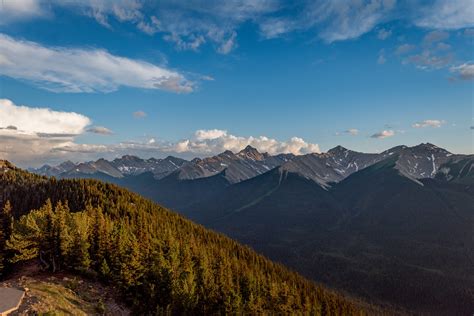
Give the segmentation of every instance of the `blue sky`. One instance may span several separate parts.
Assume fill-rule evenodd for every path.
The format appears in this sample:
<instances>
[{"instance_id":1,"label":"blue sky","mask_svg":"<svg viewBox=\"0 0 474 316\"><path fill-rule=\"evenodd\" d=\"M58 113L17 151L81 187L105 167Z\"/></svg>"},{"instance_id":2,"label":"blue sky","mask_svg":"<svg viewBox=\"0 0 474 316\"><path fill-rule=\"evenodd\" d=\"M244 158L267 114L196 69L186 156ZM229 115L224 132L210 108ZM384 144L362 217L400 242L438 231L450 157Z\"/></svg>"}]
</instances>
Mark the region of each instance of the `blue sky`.
<instances>
[{"instance_id":1,"label":"blue sky","mask_svg":"<svg viewBox=\"0 0 474 316\"><path fill-rule=\"evenodd\" d=\"M473 153L474 5L473 1L406 1L384 0L311 1L287 2L275 0L205 1L164 1L159 3L134 0L112 1L76 1L4 0L0 5L0 98L4 99L0 105L0 155L23 165L35 165L67 159L79 160L118 156L129 153L145 157L161 157L171 154L187 158L214 154L227 149L237 151L249 143L262 151L304 153L327 150L339 144L355 150L377 152L400 144L413 145L428 141L458 153Z\"/></svg>"}]
</instances>

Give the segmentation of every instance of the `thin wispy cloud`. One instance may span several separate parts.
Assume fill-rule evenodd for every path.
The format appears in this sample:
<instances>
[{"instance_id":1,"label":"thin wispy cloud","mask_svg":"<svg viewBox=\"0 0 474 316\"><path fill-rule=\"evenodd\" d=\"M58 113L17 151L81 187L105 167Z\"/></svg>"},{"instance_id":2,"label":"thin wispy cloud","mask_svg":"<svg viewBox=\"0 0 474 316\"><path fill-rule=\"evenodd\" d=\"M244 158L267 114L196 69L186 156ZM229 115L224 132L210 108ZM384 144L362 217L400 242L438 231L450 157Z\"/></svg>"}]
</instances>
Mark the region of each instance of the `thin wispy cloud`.
<instances>
[{"instance_id":1,"label":"thin wispy cloud","mask_svg":"<svg viewBox=\"0 0 474 316\"><path fill-rule=\"evenodd\" d=\"M429 127L434 128L438 128L447 123L443 120L436 120L428 119L430 120L425 120L417 122L413 124L412 125L413 128L425 128Z\"/></svg>"},{"instance_id":2,"label":"thin wispy cloud","mask_svg":"<svg viewBox=\"0 0 474 316\"><path fill-rule=\"evenodd\" d=\"M450 71L455 74L456 74L457 78L463 80L474 80L474 64L472 63L465 63L463 64L458 66L454 66L450 68Z\"/></svg>"},{"instance_id":3,"label":"thin wispy cloud","mask_svg":"<svg viewBox=\"0 0 474 316\"><path fill-rule=\"evenodd\" d=\"M450 1L442 0L436 0L433 4L426 5L423 9L419 18L415 19L415 24L422 27L436 29L456 29L470 27L474 26L474 2L470 0L454 0Z\"/></svg>"},{"instance_id":4,"label":"thin wispy cloud","mask_svg":"<svg viewBox=\"0 0 474 316\"><path fill-rule=\"evenodd\" d=\"M398 46L395 51L395 54L400 55L402 55L414 50L417 47L414 45L405 43Z\"/></svg>"},{"instance_id":5,"label":"thin wispy cloud","mask_svg":"<svg viewBox=\"0 0 474 316\"><path fill-rule=\"evenodd\" d=\"M430 32L424 36L423 40L423 44L426 45L430 45L437 42L443 41L449 38L449 33L445 31L437 31L439 30Z\"/></svg>"},{"instance_id":6,"label":"thin wispy cloud","mask_svg":"<svg viewBox=\"0 0 474 316\"><path fill-rule=\"evenodd\" d=\"M377 33L377 38L381 40L384 40L390 37L393 31L382 28Z\"/></svg>"},{"instance_id":7,"label":"thin wispy cloud","mask_svg":"<svg viewBox=\"0 0 474 316\"><path fill-rule=\"evenodd\" d=\"M340 132L336 132L336 136L348 135L353 136L357 136L359 134L359 130L354 128L351 128Z\"/></svg>"},{"instance_id":8,"label":"thin wispy cloud","mask_svg":"<svg viewBox=\"0 0 474 316\"><path fill-rule=\"evenodd\" d=\"M99 92L112 92L123 86L147 89L157 89L166 90L178 93L187 93L193 91L194 83L188 80L180 73L146 62L113 55L105 50L95 49L82 49L59 47L47 47L37 43L13 38L0 33L0 74L17 79L27 81L41 88L54 92L84 93Z\"/></svg>"},{"instance_id":9,"label":"thin wispy cloud","mask_svg":"<svg viewBox=\"0 0 474 316\"><path fill-rule=\"evenodd\" d=\"M379 54L377 60L377 64L381 64L380 65L387 63L386 62L385 52L384 49L381 49L379 52Z\"/></svg>"},{"instance_id":10,"label":"thin wispy cloud","mask_svg":"<svg viewBox=\"0 0 474 316\"><path fill-rule=\"evenodd\" d=\"M144 118L148 115L143 111L139 110L140 111L133 112L133 117L139 119Z\"/></svg>"},{"instance_id":11,"label":"thin wispy cloud","mask_svg":"<svg viewBox=\"0 0 474 316\"><path fill-rule=\"evenodd\" d=\"M105 27L113 29L112 22L131 23L140 31L153 36L159 36L175 45L177 49L198 51L202 45L211 44L218 53L227 54L237 47L238 32L242 25L249 22L258 25L262 38L275 38L297 31L308 30L313 31L320 38L329 43L357 38L373 30L379 25L402 18L410 24L433 30L460 29L474 26L474 3L469 0L433 0L425 2L414 2L405 3L394 0L364 0L330 1L320 0L295 3L290 3L279 0L242 0L220 1L159 1L137 0L106 1L85 0L53 1L28 0L26 1L7 1L7 5L0 9L0 17L9 17L8 22L53 14L53 7L58 6L91 17ZM388 39L393 31L381 27L377 32L377 37L382 40Z\"/></svg>"},{"instance_id":12,"label":"thin wispy cloud","mask_svg":"<svg viewBox=\"0 0 474 316\"><path fill-rule=\"evenodd\" d=\"M112 135L113 133L113 131L105 127L101 126L94 126L87 129L87 132L102 135Z\"/></svg>"}]
</instances>

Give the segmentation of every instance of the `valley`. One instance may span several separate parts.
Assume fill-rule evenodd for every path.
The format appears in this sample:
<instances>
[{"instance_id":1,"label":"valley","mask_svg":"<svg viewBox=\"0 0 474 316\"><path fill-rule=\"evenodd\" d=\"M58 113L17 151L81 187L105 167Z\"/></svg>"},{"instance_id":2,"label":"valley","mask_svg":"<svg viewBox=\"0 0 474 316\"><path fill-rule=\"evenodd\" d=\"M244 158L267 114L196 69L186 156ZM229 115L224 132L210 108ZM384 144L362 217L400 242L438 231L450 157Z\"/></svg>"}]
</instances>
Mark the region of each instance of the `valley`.
<instances>
[{"instance_id":1,"label":"valley","mask_svg":"<svg viewBox=\"0 0 474 316\"><path fill-rule=\"evenodd\" d=\"M398 146L378 154L358 153L338 146L327 153L278 158L275 168L265 171L254 166L268 166L269 155L257 153L253 148L247 148L236 155L227 152L212 158L187 162L163 178L154 177L151 172L117 178L104 173L82 174L83 177L94 177L121 185L174 209L195 221L223 233L296 270L309 278L375 303L392 305L404 309L427 313L443 313L455 310L462 314L472 308L472 302L474 245L471 238L474 221L474 156L453 154L432 144L422 144L414 147ZM201 168L209 171L205 175L190 177L188 171ZM202 161L212 162L214 166L225 164L226 168L203 167ZM248 175L239 178L235 174ZM252 155L241 154L252 151ZM254 170L251 176L248 170Z\"/></svg>"}]
</instances>

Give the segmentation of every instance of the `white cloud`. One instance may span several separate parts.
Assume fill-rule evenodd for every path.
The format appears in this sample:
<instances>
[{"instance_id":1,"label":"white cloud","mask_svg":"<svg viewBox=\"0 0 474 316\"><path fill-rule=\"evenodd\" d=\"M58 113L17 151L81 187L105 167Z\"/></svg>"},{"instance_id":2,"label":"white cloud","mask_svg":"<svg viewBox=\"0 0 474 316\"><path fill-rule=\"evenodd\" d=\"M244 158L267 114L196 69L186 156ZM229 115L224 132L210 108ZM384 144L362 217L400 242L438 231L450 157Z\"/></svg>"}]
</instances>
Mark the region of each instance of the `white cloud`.
<instances>
[{"instance_id":1,"label":"white cloud","mask_svg":"<svg viewBox=\"0 0 474 316\"><path fill-rule=\"evenodd\" d=\"M71 0L67 1L57 1L55 4L81 12L93 18L99 23L111 29L110 19L115 19L119 21L135 24L137 28L147 34L152 35L158 34L168 41L174 43L178 50L192 50L197 51L204 43L212 43L219 53L226 54L236 47L236 30L239 25L247 21L255 21L259 16L272 12L277 9L278 0L241 0L219 1L199 1L195 2L179 1L151 1L121 0L117 1L107 0L102 1L88 0Z\"/></svg>"},{"instance_id":2,"label":"white cloud","mask_svg":"<svg viewBox=\"0 0 474 316\"><path fill-rule=\"evenodd\" d=\"M419 18L415 20L415 24L419 26L434 29L459 29L474 26L474 1L470 0L437 0L432 4L428 5L422 9L422 14Z\"/></svg>"},{"instance_id":3,"label":"white cloud","mask_svg":"<svg viewBox=\"0 0 474 316\"><path fill-rule=\"evenodd\" d=\"M377 61L378 64L385 64L386 61L384 49L383 49L379 51L379 55Z\"/></svg>"},{"instance_id":4,"label":"white cloud","mask_svg":"<svg viewBox=\"0 0 474 316\"><path fill-rule=\"evenodd\" d=\"M402 44L396 48L395 52L397 55L401 55L409 52L415 49L416 47L415 45L407 44Z\"/></svg>"},{"instance_id":5,"label":"white cloud","mask_svg":"<svg viewBox=\"0 0 474 316\"><path fill-rule=\"evenodd\" d=\"M358 135L359 131L360 130L356 129L352 128L353 129L349 129L344 132L354 136L357 135Z\"/></svg>"},{"instance_id":6,"label":"white cloud","mask_svg":"<svg viewBox=\"0 0 474 316\"><path fill-rule=\"evenodd\" d=\"M391 137L395 135L395 132L392 130L383 130L383 131L375 133L372 136L371 134L371 138L383 139L386 138Z\"/></svg>"},{"instance_id":7,"label":"white cloud","mask_svg":"<svg viewBox=\"0 0 474 316\"><path fill-rule=\"evenodd\" d=\"M35 108L13 104L11 100L0 99L0 158L9 159L19 163L28 164L33 164L42 159L48 160L53 156L52 152L55 148L67 146L73 143L75 137L83 133L88 125L91 123L90 119L80 114L72 112L62 112L56 111L46 108Z\"/></svg>"},{"instance_id":8,"label":"white cloud","mask_svg":"<svg viewBox=\"0 0 474 316\"><path fill-rule=\"evenodd\" d=\"M429 127L434 128L438 128L445 124L446 122L443 120L425 120L423 121L417 122L413 124L412 123L412 127L417 128L424 128Z\"/></svg>"},{"instance_id":9,"label":"white cloud","mask_svg":"<svg viewBox=\"0 0 474 316\"><path fill-rule=\"evenodd\" d=\"M384 40L390 37L392 33L392 31L391 30L387 30L383 28L381 28L377 33L377 38L381 40Z\"/></svg>"},{"instance_id":10,"label":"white cloud","mask_svg":"<svg viewBox=\"0 0 474 316\"><path fill-rule=\"evenodd\" d=\"M189 81L181 74L143 61L130 59L113 55L104 50L94 49L80 49L53 47L46 47L33 42L19 40L0 34L0 74L17 79L29 81L41 88L55 92L109 92L117 90L121 86L149 89L161 89L176 92L191 92L193 88L193 83Z\"/></svg>"},{"instance_id":11,"label":"white cloud","mask_svg":"<svg viewBox=\"0 0 474 316\"><path fill-rule=\"evenodd\" d=\"M90 119L80 114L69 112L60 112L51 110L47 108L31 108L31 107L15 105L12 101L5 99L0 99L0 127L15 126L19 130L26 133L58 134L66 134L75 135L80 134L84 131L85 127L91 123Z\"/></svg>"},{"instance_id":12,"label":"white cloud","mask_svg":"<svg viewBox=\"0 0 474 316\"><path fill-rule=\"evenodd\" d=\"M134 118L141 119L139 118L144 118L148 115L143 111L139 110L140 111L133 112L133 113Z\"/></svg>"},{"instance_id":13,"label":"white cloud","mask_svg":"<svg viewBox=\"0 0 474 316\"><path fill-rule=\"evenodd\" d=\"M10 23L15 21L28 19L45 15L46 13L40 5L40 1L36 0L4 0L0 2L0 25Z\"/></svg>"},{"instance_id":14,"label":"white cloud","mask_svg":"<svg viewBox=\"0 0 474 316\"><path fill-rule=\"evenodd\" d=\"M246 137L237 136L230 134L224 130L212 129L214 130L199 130L194 133L194 138L183 140L175 144L170 144L167 149L168 151L185 152L191 152L197 154L205 154L209 153L214 154L227 150L237 152L250 145L262 152L267 152L271 154L285 153L304 154L314 152L320 152L319 145L308 143L300 138L294 137L287 141L282 142L265 136L253 137L254 136Z\"/></svg>"},{"instance_id":15,"label":"white cloud","mask_svg":"<svg viewBox=\"0 0 474 316\"><path fill-rule=\"evenodd\" d=\"M449 38L449 33L445 31L441 31L438 30L430 32L429 33L425 35L423 39L423 43L426 45L430 45L437 42L443 41Z\"/></svg>"},{"instance_id":16,"label":"white cloud","mask_svg":"<svg viewBox=\"0 0 474 316\"><path fill-rule=\"evenodd\" d=\"M297 22L290 19L286 17L282 18L277 18L271 17L264 19L260 22L259 28L260 26L260 31L264 38L269 39L276 38L282 35L293 31L301 27L297 23Z\"/></svg>"},{"instance_id":17,"label":"white cloud","mask_svg":"<svg viewBox=\"0 0 474 316\"><path fill-rule=\"evenodd\" d=\"M453 54L448 51L442 54L438 51L430 49L426 49L418 54L406 57L403 61L404 64L408 64L410 63L414 65L418 68L423 70L440 69L449 66L453 59Z\"/></svg>"},{"instance_id":18,"label":"white cloud","mask_svg":"<svg viewBox=\"0 0 474 316\"><path fill-rule=\"evenodd\" d=\"M385 20L395 6L395 0L376 0L368 1L353 0L349 1L316 1L306 9L306 13L309 17L310 23L314 25L319 24L320 29L319 34L326 42L331 42L356 38L368 32L381 22Z\"/></svg>"},{"instance_id":19,"label":"white cloud","mask_svg":"<svg viewBox=\"0 0 474 316\"><path fill-rule=\"evenodd\" d=\"M474 64L472 63L465 63L463 64L458 66L454 66L450 68L450 71L457 74L458 78L462 80L474 80Z\"/></svg>"},{"instance_id":20,"label":"white cloud","mask_svg":"<svg viewBox=\"0 0 474 316\"><path fill-rule=\"evenodd\" d=\"M173 154L188 158L201 157L214 155L227 150L237 152L250 145L262 152L268 152L269 154L292 153L297 155L315 152L320 152L319 145L310 143L300 138L295 137L283 142L263 136L255 137L243 137L230 134L226 131L218 130L199 130L195 132L193 137L189 139L185 139L175 142L160 141L153 138L147 139L140 141L130 141L107 145L89 144L79 144L75 143L63 144L52 149L52 155L61 154L65 156L69 155L74 158L78 154L82 155L83 159L95 159L99 157L113 157L131 153L145 157L156 157Z\"/></svg>"},{"instance_id":21,"label":"white cloud","mask_svg":"<svg viewBox=\"0 0 474 316\"><path fill-rule=\"evenodd\" d=\"M27 0L17 1L11 0L1 2L7 4L0 13L0 20L4 23L48 14L54 15L54 7L58 6L64 9L88 16L107 28L113 29L114 22L133 24L139 30L147 34L160 36L166 40L172 42L180 50L199 50L202 45L207 44L213 45L217 52L224 54L231 52L237 45L238 29L245 23L252 23L258 25L264 38L275 38L294 31L311 30L328 43L357 38L382 24L396 20L434 30L457 29L474 26L474 2L470 0L440 0L418 1L376 0L336 0L332 1L322 0L291 2L276 0L181 1L119 0L69 0L65 1L55 0L46 1L36 0ZM383 40L391 36L391 29L380 28L377 33L377 37Z\"/></svg>"},{"instance_id":22,"label":"white cloud","mask_svg":"<svg viewBox=\"0 0 474 316\"><path fill-rule=\"evenodd\" d=\"M199 130L195 132L195 138L199 141L211 140L223 137L227 135L227 131L215 129L211 129L213 130Z\"/></svg>"},{"instance_id":23,"label":"white cloud","mask_svg":"<svg viewBox=\"0 0 474 316\"><path fill-rule=\"evenodd\" d=\"M336 136L346 135L357 136L359 134L359 130L354 128L350 128L352 129L348 129L340 132L336 132Z\"/></svg>"},{"instance_id":24,"label":"white cloud","mask_svg":"<svg viewBox=\"0 0 474 316\"><path fill-rule=\"evenodd\" d=\"M227 150L237 152L250 145L261 151L273 154L283 153L304 154L314 152L320 152L319 146L297 137L293 137L286 141L280 141L264 136L252 137L254 136L245 137L233 135L224 130L215 129L205 130L197 130L191 138L181 140L176 142L162 141L152 137L137 141L125 141L114 144L91 144L77 143L76 138L88 132L106 135L113 133L110 129L100 126L94 126L90 127L91 121L88 117L74 112L60 112L45 108L38 108L16 105L11 100L0 99L0 159L7 159L24 166L37 166L46 162L51 163L66 160L87 160L133 153L140 156L157 157L172 154L179 154L188 158L198 156L205 156L217 154Z\"/></svg>"},{"instance_id":25,"label":"white cloud","mask_svg":"<svg viewBox=\"0 0 474 316\"><path fill-rule=\"evenodd\" d=\"M231 51L236 47L236 39L237 33L234 31L228 38L228 39L223 42L218 49L218 52L222 54L227 54Z\"/></svg>"},{"instance_id":26,"label":"white cloud","mask_svg":"<svg viewBox=\"0 0 474 316\"><path fill-rule=\"evenodd\" d=\"M96 134L105 135L109 135L113 134L113 131L105 127L101 126L94 126L87 129L87 132Z\"/></svg>"},{"instance_id":27,"label":"white cloud","mask_svg":"<svg viewBox=\"0 0 474 316\"><path fill-rule=\"evenodd\" d=\"M465 29L463 33L465 35L463 36L470 37L474 37L474 28L469 28L471 29Z\"/></svg>"}]
</instances>

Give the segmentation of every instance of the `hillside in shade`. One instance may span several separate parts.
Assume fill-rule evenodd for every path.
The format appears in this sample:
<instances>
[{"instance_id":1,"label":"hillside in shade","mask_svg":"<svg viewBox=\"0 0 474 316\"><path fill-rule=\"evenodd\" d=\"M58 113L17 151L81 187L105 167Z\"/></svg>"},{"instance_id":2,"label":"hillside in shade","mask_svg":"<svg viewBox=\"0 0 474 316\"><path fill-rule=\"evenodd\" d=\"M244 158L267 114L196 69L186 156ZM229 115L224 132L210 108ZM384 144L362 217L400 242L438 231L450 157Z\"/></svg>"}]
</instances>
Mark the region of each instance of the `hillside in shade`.
<instances>
[{"instance_id":1,"label":"hillside in shade","mask_svg":"<svg viewBox=\"0 0 474 316\"><path fill-rule=\"evenodd\" d=\"M58 180L35 175L16 168L6 161L0 161L0 199L2 232L0 240L2 275L7 276L14 263L35 260L46 270L54 272L65 270L90 275L115 286L122 294L124 300L136 313L145 314L152 313L193 314L220 314L249 313L285 314L292 313L334 315L358 315L363 312L354 303L340 295L316 285L311 282L230 239L206 229L135 194L115 186L94 180Z\"/></svg>"},{"instance_id":2,"label":"hillside in shade","mask_svg":"<svg viewBox=\"0 0 474 316\"><path fill-rule=\"evenodd\" d=\"M474 223L474 158L470 156L455 157L440 166L433 178L419 178L404 165L407 157L402 154L394 154L336 183L332 183L329 188L297 172L289 171L282 167L265 174L229 187L211 200L200 202L182 211L194 220L224 233L293 268L308 277L365 298L387 303L413 311L431 314L467 313L473 309L474 268L474 244L472 239ZM433 170L432 163L427 170Z\"/></svg>"},{"instance_id":3,"label":"hillside in shade","mask_svg":"<svg viewBox=\"0 0 474 316\"><path fill-rule=\"evenodd\" d=\"M429 143L412 146L397 146L377 154L357 152L338 146L326 152L289 157L270 170L236 182L229 180L228 173L237 174L229 167L209 176L183 177L193 161L159 179L150 172L118 178L103 174L84 175L119 184L176 210L193 220L209 228L219 231L292 268L309 278L367 300L429 314L457 311L462 314L473 309L474 268L474 246L472 236L474 224L474 156L455 154ZM269 159L268 155L261 154L250 147L235 156L255 159ZM234 157L227 152L201 161L218 161L216 157ZM235 163L232 168L242 167Z\"/></svg>"}]
</instances>

